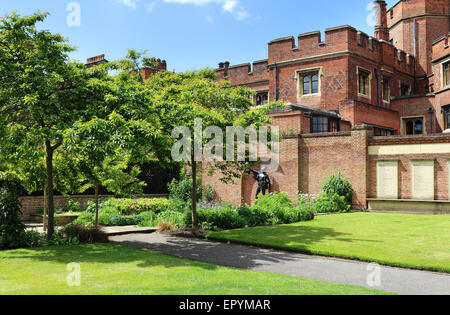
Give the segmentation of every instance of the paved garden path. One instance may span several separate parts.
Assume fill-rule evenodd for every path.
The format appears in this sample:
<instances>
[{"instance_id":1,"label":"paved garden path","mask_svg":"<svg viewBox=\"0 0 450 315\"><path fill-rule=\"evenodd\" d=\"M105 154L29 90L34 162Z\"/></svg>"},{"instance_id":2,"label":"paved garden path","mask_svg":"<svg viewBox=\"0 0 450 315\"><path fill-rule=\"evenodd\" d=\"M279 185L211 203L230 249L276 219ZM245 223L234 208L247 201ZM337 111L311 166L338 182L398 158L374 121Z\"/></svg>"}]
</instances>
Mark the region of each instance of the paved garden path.
<instances>
[{"instance_id":1,"label":"paved garden path","mask_svg":"<svg viewBox=\"0 0 450 315\"><path fill-rule=\"evenodd\" d=\"M254 247L210 241L178 237L155 233L156 234L134 234L110 237L111 242L140 249L150 250L173 256L219 265L286 275L343 284L355 285L369 288L367 281L369 273L367 263L338 259L333 259ZM450 295L450 275L445 274L381 266L381 286L371 288L407 295Z\"/></svg>"}]
</instances>

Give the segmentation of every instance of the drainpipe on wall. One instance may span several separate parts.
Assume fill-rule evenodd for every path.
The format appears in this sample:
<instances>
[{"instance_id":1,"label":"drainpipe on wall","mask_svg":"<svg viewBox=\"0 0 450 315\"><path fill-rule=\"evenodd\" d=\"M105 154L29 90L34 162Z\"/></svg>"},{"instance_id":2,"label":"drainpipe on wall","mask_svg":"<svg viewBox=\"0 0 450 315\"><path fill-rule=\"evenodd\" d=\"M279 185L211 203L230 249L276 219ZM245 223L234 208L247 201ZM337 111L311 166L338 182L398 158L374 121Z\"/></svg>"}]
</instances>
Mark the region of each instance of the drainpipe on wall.
<instances>
[{"instance_id":1,"label":"drainpipe on wall","mask_svg":"<svg viewBox=\"0 0 450 315\"><path fill-rule=\"evenodd\" d=\"M377 83L377 102L378 106L382 106L380 104L380 73L377 68L376 70L375 68L375 75Z\"/></svg>"},{"instance_id":2,"label":"drainpipe on wall","mask_svg":"<svg viewBox=\"0 0 450 315\"><path fill-rule=\"evenodd\" d=\"M430 130L429 134L432 134L433 132L433 112L434 112L433 108L429 108L428 111L430 118Z\"/></svg>"},{"instance_id":3,"label":"drainpipe on wall","mask_svg":"<svg viewBox=\"0 0 450 315\"><path fill-rule=\"evenodd\" d=\"M274 97L275 101L278 101L277 86L277 76L278 78L277 71L277 65L275 62L274 67L274 79L275 83L274 88Z\"/></svg>"},{"instance_id":4,"label":"drainpipe on wall","mask_svg":"<svg viewBox=\"0 0 450 315\"><path fill-rule=\"evenodd\" d=\"M413 20L414 26L414 66L414 95L418 94L417 93L417 26L416 19Z\"/></svg>"}]
</instances>

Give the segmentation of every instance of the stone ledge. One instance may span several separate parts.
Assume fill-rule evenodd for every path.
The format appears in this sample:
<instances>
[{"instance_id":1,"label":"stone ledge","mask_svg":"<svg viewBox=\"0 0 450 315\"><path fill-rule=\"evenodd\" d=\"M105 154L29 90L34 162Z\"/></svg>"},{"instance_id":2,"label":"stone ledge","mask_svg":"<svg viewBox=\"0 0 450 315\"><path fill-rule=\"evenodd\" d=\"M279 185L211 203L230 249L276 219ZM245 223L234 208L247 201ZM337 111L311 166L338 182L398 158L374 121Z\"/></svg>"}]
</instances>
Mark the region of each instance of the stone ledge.
<instances>
[{"instance_id":1,"label":"stone ledge","mask_svg":"<svg viewBox=\"0 0 450 315\"><path fill-rule=\"evenodd\" d=\"M368 210L371 212L385 212L398 213L421 214L446 214L450 215L450 200L425 200L403 199L380 199L368 198Z\"/></svg>"}]
</instances>

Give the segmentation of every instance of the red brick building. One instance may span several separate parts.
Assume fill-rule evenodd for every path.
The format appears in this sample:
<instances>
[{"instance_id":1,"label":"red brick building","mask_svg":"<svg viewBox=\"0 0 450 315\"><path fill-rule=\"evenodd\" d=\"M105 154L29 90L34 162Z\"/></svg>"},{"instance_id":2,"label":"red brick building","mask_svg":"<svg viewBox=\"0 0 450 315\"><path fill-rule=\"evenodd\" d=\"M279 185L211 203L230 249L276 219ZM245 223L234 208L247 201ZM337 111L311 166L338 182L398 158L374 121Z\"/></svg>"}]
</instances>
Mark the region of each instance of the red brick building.
<instances>
[{"instance_id":1,"label":"red brick building","mask_svg":"<svg viewBox=\"0 0 450 315\"><path fill-rule=\"evenodd\" d=\"M285 191L294 201L299 192L317 194L328 175L340 171L351 183L355 191L353 202L354 208L380 210L405 210L412 212L450 213L450 0L402 0L387 11L385 1L374 0L376 15L375 36L370 36L348 25L326 29L324 36L318 31L274 40L268 44L268 59L246 64L231 66L229 62L220 63L217 72L219 80L229 80L232 86L246 86L256 91L255 105L275 100L290 103L289 108L281 112L272 113L273 125L279 126L284 138L280 145L279 170L269 174L273 183L271 191ZM220 173L211 177L204 174L203 182L212 186L220 200L249 204L254 201L257 185L251 177L245 176L229 186L219 182Z\"/></svg>"},{"instance_id":2,"label":"red brick building","mask_svg":"<svg viewBox=\"0 0 450 315\"><path fill-rule=\"evenodd\" d=\"M230 66L229 62L220 63L217 72L220 80L230 80L233 86L244 85L256 91L255 104L276 100L306 106L312 109L302 111L311 115L311 133L347 130L351 126L365 124L374 127L375 135L395 135L439 133L449 128L450 96L449 70L450 54L448 39L450 32L450 2L446 0L409 0L399 2L387 11L385 1L374 1L376 13L376 24L374 38L348 25L326 29L324 36L318 31L298 35L297 39L291 36L271 41L268 45L268 59L248 64ZM324 117L312 110L324 110L333 112L338 117ZM284 126L288 130L297 128L294 122L294 126Z\"/></svg>"},{"instance_id":3,"label":"red brick building","mask_svg":"<svg viewBox=\"0 0 450 315\"><path fill-rule=\"evenodd\" d=\"M157 59L156 62L156 66L152 67L145 67L141 69L141 73L144 79L145 80L152 76L154 74L161 71L167 71L167 65L166 60ZM88 58L86 62L86 67L90 68L93 67L103 64L108 63L108 60L105 59L105 55L104 54Z\"/></svg>"}]
</instances>

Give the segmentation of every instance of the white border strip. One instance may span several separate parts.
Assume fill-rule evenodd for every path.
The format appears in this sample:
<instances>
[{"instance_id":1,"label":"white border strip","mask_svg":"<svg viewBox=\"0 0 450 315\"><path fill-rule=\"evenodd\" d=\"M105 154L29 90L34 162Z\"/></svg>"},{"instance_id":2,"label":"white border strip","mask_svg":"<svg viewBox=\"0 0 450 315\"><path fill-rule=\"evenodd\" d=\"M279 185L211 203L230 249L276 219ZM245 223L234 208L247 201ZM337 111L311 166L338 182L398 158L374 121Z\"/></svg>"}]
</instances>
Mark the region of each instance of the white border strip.
<instances>
[{"instance_id":1,"label":"white border strip","mask_svg":"<svg viewBox=\"0 0 450 315\"><path fill-rule=\"evenodd\" d=\"M450 153L450 143L437 143L433 144L422 144L400 145L371 146L368 147L368 155L393 155L416 154L441 154Z\"/></svg>"}]
</instances>

